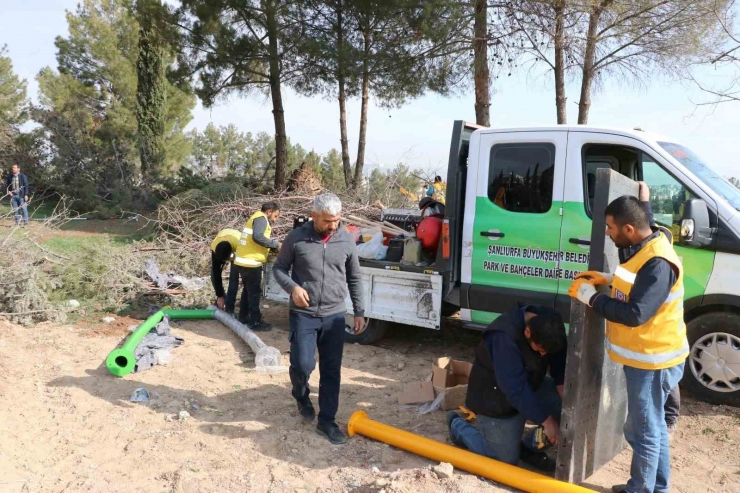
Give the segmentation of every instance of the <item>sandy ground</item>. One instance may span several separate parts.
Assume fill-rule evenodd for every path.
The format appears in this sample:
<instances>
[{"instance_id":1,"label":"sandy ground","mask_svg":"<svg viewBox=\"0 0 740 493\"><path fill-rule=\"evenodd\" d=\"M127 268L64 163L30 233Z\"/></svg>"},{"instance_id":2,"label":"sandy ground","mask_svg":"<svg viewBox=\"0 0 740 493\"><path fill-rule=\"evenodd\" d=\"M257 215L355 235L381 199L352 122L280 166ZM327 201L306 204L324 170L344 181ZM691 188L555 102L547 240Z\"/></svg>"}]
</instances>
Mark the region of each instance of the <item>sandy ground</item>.
<instances>
[{"instance_id":1,"label":"sandy ground","mask_svg":"<svg viewBox=\"0 0 740 493\"><path fill-rule=\"evenodd\" d=\"M41 325L31 329L0 323L0 493L31 492L298 492L320 493L423 492L500 492L513 490L456 470L453 479L440 479L430 469L430 461L359 436L342 446L333 446L314 432L314 426L300 422L290 394L288 374L267 376L254 372L253 356L246 345L218 322L187 322L174 325L174 333L186 339L169 364L123 378L113 378L102 365L106 355L126 334L130 319L115 324ZM344 425L353 411L366 408L372 418L441 441L447 441L443 411L421 416L397 404L397 393L404 384L427 376L433 358L445 354L469 360L478 335L447 331L440 334L406 328L393 334L376 347L346 346L338 421ZM673 492L740 492L740 409L701 404L686 397L679 429L673 441ZM605 493L610 485L627 479L630 451L625 451L586 483L593 490ZM275 305L264 314L277 328L262 338L285 353L288 348L286 309ZM157 397L147 404L129 403L131 392L142 385ZM175 417L183 409L191 416L183 421ZM312 387L318 388L318 373L313 374Z\"/></svg>"}]
</instances>

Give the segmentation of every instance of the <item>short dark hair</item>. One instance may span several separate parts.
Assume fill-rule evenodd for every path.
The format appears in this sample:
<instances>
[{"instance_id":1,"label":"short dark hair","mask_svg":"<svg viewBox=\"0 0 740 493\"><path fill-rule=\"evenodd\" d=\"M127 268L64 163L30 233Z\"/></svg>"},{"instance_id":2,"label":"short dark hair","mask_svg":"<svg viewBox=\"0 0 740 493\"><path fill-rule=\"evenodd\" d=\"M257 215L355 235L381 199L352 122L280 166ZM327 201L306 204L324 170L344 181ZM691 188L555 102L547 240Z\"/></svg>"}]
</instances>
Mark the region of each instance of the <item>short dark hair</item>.
<instances>
[{"instance_id":1,"label":"short dark hair","mask_svg":"<svg viewBox=\"0 0 740 493\"><path fill-rule=\"evenodd\" d=\"M442 180L441 176L437 175L434 180L436 182L441 182Z\"/></svg>"},{"instance_id":2,"label":"short dark hair","mask_svg":"<svg viewBox=\"0 0 740 493\"><path fill-rule=\"evenodd\" d=\"M606 216L611 216L616 224L621 227L628 225L632 225L635 229L642 230L649 227L649 219L647 213L638 198L628 195L624 195L611 202L607 207L605 213Z\"/></svg>"},{"instance_id":3,"label":"short dark hair","mask_svg":"<svg viewBox=\"0 0 740 493\"><path fill-rule=\"evenodd\" d=\"M279 211L280 209L280 205L278 202L274 201L269 201L271 202L266 202L262 204L261 209L262 212L266 212L271 210L274 211Z\"/></svg>"},{"instance_id":4,"label":"short dark hair","mask_svg":"<svg viewBox=\"0 0 740 493\"><path fill-rule=\"evenodd\" d=\"M530 341L541 347L548 353L555 353L565 348L567 343L565 328L561 315L557 311L544 307L538 307L537 311L534 317L528 322L527 326L530 330Z\"/></svg>"},{"instance_id":5,"label":"short dark hair","mask_svg":"<svg viewBox=\"0 0 740 493\"><path fill-rule=\"evenodd\" d=\"M222 263L224 263L228 261L232 253L232 248L231 244L227 241L223 241L218 243L216 247L214 252L216 260Z\"/></svg>"}]
</instances>

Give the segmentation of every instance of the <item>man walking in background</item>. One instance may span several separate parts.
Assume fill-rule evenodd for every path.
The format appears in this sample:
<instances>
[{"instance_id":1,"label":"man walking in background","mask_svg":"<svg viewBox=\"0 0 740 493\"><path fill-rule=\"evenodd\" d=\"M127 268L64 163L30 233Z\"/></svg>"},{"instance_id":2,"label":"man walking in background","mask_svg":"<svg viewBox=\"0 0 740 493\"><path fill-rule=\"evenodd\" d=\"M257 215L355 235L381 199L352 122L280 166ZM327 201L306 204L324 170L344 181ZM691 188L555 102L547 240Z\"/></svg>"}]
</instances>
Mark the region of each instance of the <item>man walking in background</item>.
<instances>
[{"instance_id":1,"label":"man walking in background","mask_svg":"<svg viewBox=\"0 0 740 493\"><path fill-rule=\"evenodd\" d=\"M320 368L318 432L333 444L346 443L346 437L334 421L338 409L345 326L345 299L348 287L354 310L354 332L361 333L364 327L363 287L358 254L353 236L340 224L341 202L335 194L323 194L314 198L312 220L291 232L285 240L273 269L275 279L290 296L290 374L292 390L301 417L308 422L314 421L315 412L310 399L309 378L315 367L315 352L318 347Z\"/></svg>"},{"instance_id":2,"label":"man walking in background","mask_svg":"<svg viewBox=\"0 0 740 493\"><path fill-rule=\"evenodd\" d=\"M243 283L243 289L240 304L239 321L247 325L254 331L268 331L273 328L272 324L263 321L260 306L260 300L262 289L262 271L270 249L280 250L281 243L271 237L272 225L276 222L280 214L280 205L276 202L267 202L262 205L261 210L254 213L245 223L234 254L233 265Z\"/></svg>"},{"instance_id":3,"label":"man walking in background","mask_svg":"<svg viewBox=\"0 0 740 493\"><path fill-rule=\"evenodd\" d=\"M13 164L11 173L6 180L7 189L11 199L11 205L13 209L15 222L16 226L20 225L21 217L21 209L23 213L23 226L27 228L29 220L27 206L29 191L27 176L20 172L20 168L18 164Z\"/></svg>"}]
</instances>

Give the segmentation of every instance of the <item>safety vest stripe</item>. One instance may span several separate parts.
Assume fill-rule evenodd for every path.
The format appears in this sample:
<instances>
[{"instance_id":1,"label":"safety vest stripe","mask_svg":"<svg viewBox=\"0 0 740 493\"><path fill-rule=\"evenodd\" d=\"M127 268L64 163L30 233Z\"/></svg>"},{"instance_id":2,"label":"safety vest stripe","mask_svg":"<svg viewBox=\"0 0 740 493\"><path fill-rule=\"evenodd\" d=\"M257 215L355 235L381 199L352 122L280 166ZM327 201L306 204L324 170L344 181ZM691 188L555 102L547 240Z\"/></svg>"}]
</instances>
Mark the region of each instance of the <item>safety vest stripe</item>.
<instances>
[{"instance_id":1,"label":"safety vest stripe","mask_svg":"<svg viewBox=\"0 0 740 493\"><path fill-rule=\"evenodd\" d=\"M675 292L670 292L665 302L663 303L671 303L676 300L681 299L684 297L684 291L683 286L681 289Z\"/></svg>"},{"instance_id":2,"label":"safety vest stripe","mask_svg":"<svg viewBox=\"0 0 740 493\"><path fill-rule=\"evenodd\" d=\"M635 283L636 277L636 273L633 273L621 266L618 266L614 274L614 276L619 278L625 282L632 285Z\"/></svg>"},{"instance_id":3,"label":"safety vest stripe","mask_svg":"<svg viewBox=\"0 0 740 493\"><path fill-rule=\"evenodd\" d=\"M249 235L253 234L253 230L250 228L246 228L246 227L241 231L244 233L251 234Z\"/></svg>"},{"instance_id":4,"label":"safety vest stripe","mask_svg":"<svg viewBox=\"0 0 740 493\"><path fill-rule=\"evenodd\" d=\"M234 259L234 263L238 265L249 266L261 267L263 263L253 259L242 257L235 257Z\"/></svg>"},{"instance_id":5,"label":"safety vest stripe","mask_svg":"<svg viewBox=\"0 0 740 493\"><path fill-rule=\"evenodd\" d=\"M626 349L615 344L608 340L606 341L607 349L622 357L635 361L655 365L662 364L684 355L689 351L688 341L684 337L684 342L681 349L665 353L651 354L640 353Z\"/></svg>"}]
</instances>

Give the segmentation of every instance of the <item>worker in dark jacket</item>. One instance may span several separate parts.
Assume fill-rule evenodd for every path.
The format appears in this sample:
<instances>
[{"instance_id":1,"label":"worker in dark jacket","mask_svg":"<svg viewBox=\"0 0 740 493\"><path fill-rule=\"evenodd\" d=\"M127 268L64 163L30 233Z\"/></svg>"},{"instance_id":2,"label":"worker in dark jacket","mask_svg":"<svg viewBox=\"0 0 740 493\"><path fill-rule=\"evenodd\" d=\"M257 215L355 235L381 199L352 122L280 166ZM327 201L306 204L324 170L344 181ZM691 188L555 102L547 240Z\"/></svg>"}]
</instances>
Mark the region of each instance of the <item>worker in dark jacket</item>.
<instances>
[{"instance_id":1,"label":"worker in dark jacket","mask_svg":"<svg viewBox=\"0 0 740 493\"><path fill-rule=\"evenodd\" d=\"M20 166L17 164L13 164L11 174L6 178L7 192L11 198L11 205L13 209L15 222L16 226L20 225L22 210L23 216L23 225L27 228L29 219L28 214L27 204L30 192L28 182L26 175L20 172Z\"/></svg>"},{"instance_id":2,"label":"worker in dark jacket","mask_svg":"<svg viewBox=\"0 0 740 493\"><path fill-rule=\"evenodd\" d=\"M469 378L466 407L476 415L476 426L469 423L455 411L448 412L447 421L452 442L473 452L510 464L516 465L520 459L541 470L554 471L555 465L545 453L522 445L522 435L526 420L542 426L550 444L558 444L566 356L566 334L561 315L546 307L518 305L495 320L487 329L475 353L475 360ZM551 377L546 376L549 369Z\"/></svg>"},{"instance_id":3,"label":"worker in dark jacket","mask_svg":"<svg viewBox=\"0 0 740 493\"><path fill-rule=\"evenodd\" d=\"M364 330L363 284L358 252L352 235L340 224L341 202L335 194L321 194L314 199L312 221L294 230L287 236L273 268L275 280L290 296L290 375L293 396L296 400L300 416L307 422L313 421L315 412L309 396L309 378L315 367L315 352L318 347L320 372L319 393L319 411L317 432L334 444L346 443L346 437L334 421L338 409L347 307L344 302L348 292L353 305L354 317L353 330L357 334Z\"/></svg>"},{"instance_id":4,"label":"worker in dark jacket","mask_svg":"<svg viewBox=\"0 0 740 493\"><path fill-rule=\"evenodd\" d=\"M270 249L279 250L281 245L279 241L271 238L272 226L277 220L280 214L280 205L276 202L267 202L262 205L261 210L254 213L247 221L244 226L234 254L233 264L243 282L243 290L240 304L239 321L249 326L254 331L268 331L273 328L272 324L263 321L260 306L260 300L262 289L262 272Z\"/></svg>"},{"instance_id":5,"label":"worker in dark jacket","mask_svg":"<svg viewBox=\"0 0 740 493\"><path fill-rule=\"evenodd\" d=\"M623 365L626 381L628 413L624 434L633 451L629 483L612 488L615 493L667 493L669 489L670 465L669 437L665 417L665 406L669 393L679 382L689 350L683 315L683 266L671 243L671 234L668 230L652 227L644 206L636 197L624 196L612 202L606 209L607 234L620 250L620 264L614 273L586 272L578 275L568 292L572 297L591 307L607 321L607 352L612 360ZM611 285L610 295L597 293L595 285Z\"/></svg>"},{"instance_id":6,"label":"worker in dark jacket","mask_svg":"<svg viewBox=\"0 0 740 493\"><path fill-rule=\"evenodd\" d=\"M216 306L230 314L234 314L235 301L239 283L239 274L237 269L232 264L234 256L241 234L238 230L228 228L219 232L212 242L211 246L212 254L211 280L216 296ZM228 291L224 291L222 276L222 271L226 264L231 264L230 270Z\"/></svg>"}]
</instances>

